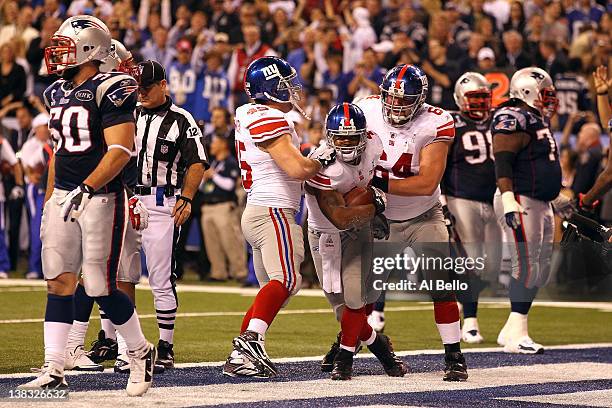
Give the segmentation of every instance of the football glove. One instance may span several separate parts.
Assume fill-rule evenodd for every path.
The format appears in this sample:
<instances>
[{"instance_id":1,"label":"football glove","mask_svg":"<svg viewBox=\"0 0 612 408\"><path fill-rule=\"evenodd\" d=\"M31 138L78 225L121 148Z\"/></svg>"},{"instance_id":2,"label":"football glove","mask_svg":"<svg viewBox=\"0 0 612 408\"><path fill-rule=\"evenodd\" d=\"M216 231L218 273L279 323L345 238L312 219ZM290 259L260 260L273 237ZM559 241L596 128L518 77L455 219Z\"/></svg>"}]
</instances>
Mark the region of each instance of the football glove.
<instances>
[{"instance_id":1,"label":"football glove","mask_svg":"<svg viewBox=\"0 0 612 408\"><path fill-rule=\"evenodd\" d=\"M520 214L527 214L523 208L516 200L513 191L507 191L501 194L502 201L506 224L513 229L518 229L521 224L520 218Z\"/></svg>"},{"instance_id":2,"label":"football glove","mask_svg":"<svg viewBox=\"0 0 612 408\"><path fill-rule=\"evenodd\" d=\"M19 185L15 185L12 189L10 193L9 198L11 200L15 200L23 198L25 194L24 188L23 187Z\"/></svg>"},{"instance_id":3,"label":"football glove","mask_svg":"<svg viewBox=\"0 0 612 408\"><path fill-rule=\"evenodd\" d=\"M385 211L387 200L385 193L383 191L376 187L371 186L370 188L372 189L373 193L374 201L373 203L375 207L375 213L376 215L381 214Z\"/></svg>"},{"instance_id":4,"label":"football glove","mask_svg":"<svg viewBox=\"0 0 612 408\"><path fill-rule=\"evenodd\" d=\"M390 233L390 226L386 217L382 214L378 214L372 219L371 226L372 233L374 238L380 240L385 239L383 240L388 240Z\"/></svg>"},{"instance_id":5,"label":"football glove","mask_svg":"<svg viewBox=\"0 0 612 408\"><path fill-rule=\"evenodd\" d=\"M323 168L327 167L334 163L336 159L336 153L333 148L329 147L325 144L322 144L311 152L308 157L315 160L319 161Z\"/></svg>"},{"instance_id":6,"label":"football glove","mask_svg":"<svg viewBox=\"0 0 612 408\"><path fill-rule=\"evenodd\" d=\"M149 215L148 211L140 199L136 196L131 196L128 201L130 222L134 230L138 231L142 231L148 227L148 221Z\"/></svg>"},{"instance_id":7,"label":"football glove","mask_svg":"<svg viewBox=\"0 0 612 408\"><path fill-rule=\"evenodd\" d=\"M58 203L62 205L61 214L65 222L69 220L73 222L78 219L93 196L95 192L93 188L83 183L80 186L73 190Z\"/></svg>"},{"instance_id":8,"label":"football glove","mask_svg":"<svg viewBox=\"0 0 612 408\"><path fill-rule=\"evenodd\" d=\"M576 210L573 200L560 193L555 199L551 202L554 213L560 217L560 218L565 219L569 218Z\"/></svg>"}]
</instances>

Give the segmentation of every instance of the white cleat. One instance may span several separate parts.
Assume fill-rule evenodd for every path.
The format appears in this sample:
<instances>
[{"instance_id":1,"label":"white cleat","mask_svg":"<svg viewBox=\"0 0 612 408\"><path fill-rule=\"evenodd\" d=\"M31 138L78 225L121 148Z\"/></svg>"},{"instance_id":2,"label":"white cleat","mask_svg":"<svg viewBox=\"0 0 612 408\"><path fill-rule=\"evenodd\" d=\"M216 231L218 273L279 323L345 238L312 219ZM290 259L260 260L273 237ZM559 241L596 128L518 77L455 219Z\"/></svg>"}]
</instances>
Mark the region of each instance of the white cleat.
<instances>
[{"instance_id":1,"label":"white cleat","mask_svg":"<svg viewBox=\"0 0 612 408\"><path fill-rule=\"evenodd\" d=\"M8 279L8 273L4 271L0 271L0 279Z\"/></svg>"},{"instance_id":2,"label":"white cleat","mask_svg":"<svg viewBox=\"0 0 612 408\"><path fill-rule=\"evenodd\" d=\"M151 386L154 370L154 365L157 358L157 349L149 342L146 350L138 355L129 351L128 352L130 368L130 375L126 389L128 396L141 396L145 394Z\"/></svg>"},{"instance_id":3,"label":"white cleat","mask_svg":"<svg viewBox=\"0 0 612 408\"><path fill-rule=\"evenodd\" d=\"M83 371L88 372L100 372L104 370L104 367L101 365L93 362L86 354L82 345L76 347L73 351L66 350L65 364L64 369L67 370Z\"/></svg>"},{"instance_id":4,"label":"white cleat","mask_svg":"<svg viewBox=\"0 0 612 408\"><path fill-rule=\"evenodd\" d=\"M372 311L370 315L368 316L367 321L370 326L377 332L383 332L385 324L385 321L384 312L376 311Z\"/></svg>"},{"instance_id":5,"label":"white cleat","mask_svg":"<svg viewBox=\"0 0 612 408\"><path fill-rule=\"evenodd\" d=\"M469 344L478 344L483 343L484 339L479 330L478 322L476 318L465 318L463 323L462 332L462 340Z\"/></svg>"},{"instance_id":6,"label":"white cleat","mask_svg":"<svg viewBox=\"0 0 612 408\"><path fill-rule=\"evenodd\" d=\"M37 378L17 387L17 389L67 389L68 385L65 380L63 370L51 363L50 363L40 368Z\"/></svg>"},{"instance_id":7,"label":"white cleat","mask_svg":"<svg viewBox=\"0 0 612 408\"><path fill-rule=\"evenodd\" d=\"M544 351L544 347L540 344L536 343L528 336L523 336L514 341L509 341L504 347L504 352L509 353L522 354L526 354L530 355L535 354L542 354Z\"/></svg>"}]
</instances>

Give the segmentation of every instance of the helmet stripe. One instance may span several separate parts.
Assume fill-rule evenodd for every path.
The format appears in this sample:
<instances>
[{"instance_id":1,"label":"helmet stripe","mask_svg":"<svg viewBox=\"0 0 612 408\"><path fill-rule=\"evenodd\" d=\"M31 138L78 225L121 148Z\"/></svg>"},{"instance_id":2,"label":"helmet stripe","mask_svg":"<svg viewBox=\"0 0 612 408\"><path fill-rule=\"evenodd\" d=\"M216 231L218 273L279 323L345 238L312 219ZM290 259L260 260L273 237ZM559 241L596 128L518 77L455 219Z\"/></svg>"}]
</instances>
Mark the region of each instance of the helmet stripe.
<instances>
[{"instance_id":1,"label":"helmet stripe","mask_svg":"<svg viewBox=\"0 0 612 408\"><path fill-rule=\"evenodd\" d=\"M345 102L343 103L344 115L344 125L346 126L350 126L350 117L349 104Z\"/></svg>"},{"instance_id":2,"label":"helmet stripe","mask_svg":"<svg viewBox=\"0 0 612 408\"><path fill-rule=\"evenodd\" d=\"M395 83L395 88L398 89L400 88L400 82L403 77L409 66L408 64L405 64L401 69L398 74L398 76Z\"/></svg>"}]
</instances>

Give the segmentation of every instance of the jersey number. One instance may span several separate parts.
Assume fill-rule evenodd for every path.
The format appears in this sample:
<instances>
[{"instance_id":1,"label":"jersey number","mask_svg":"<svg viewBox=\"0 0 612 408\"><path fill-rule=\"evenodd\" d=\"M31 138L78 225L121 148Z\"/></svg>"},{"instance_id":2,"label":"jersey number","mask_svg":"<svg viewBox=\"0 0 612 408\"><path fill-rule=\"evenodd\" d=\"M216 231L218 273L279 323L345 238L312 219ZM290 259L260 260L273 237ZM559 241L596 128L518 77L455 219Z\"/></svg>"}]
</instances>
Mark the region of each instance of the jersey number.
<instances>
[{"instance_id":1,"label":"jersey number","mask_svg":"<svg viewBox=\"0 0 612 408\"><path fill-rule=\"evenodd\" d=\"M550 146L549 159L551 161L555 161L556 159L556 154L557 148L555 140L550 131L548 128L539 129L536 133L537 140L541 140L545 138L547 138L548 141Z\"/></svg>"},{"instance_id":2,"label":"jersey number","mask_svg":"<svg viewBox=\"0 0 612 408\"><path fill-rule=\"evenodd\" d=\"M61 128L61 132L54 127L50 129L52 137L57 144L56 151L62 148L69 152L83 152L87 150L91 147L91 137L89 127L89 111L81 106L72 106L67 108L59 107L50 108L50 121L59 121Z\"/></svg>"},{"instance_id":3,"label":"jersey number","mask_svg":"<svg viewBox=\"0 0 612 408\"><path fill-rule=\"evenodd\" d=\"M472 165L480 164L486 161L489 156L494 161L492 150L487 146L491 146L491 132L487 131L485 136L482 132L476 131L469 131L462 135L462 142L464 150L468 152L473 152L473 154L465 156L465 161Z\"/></svg>"},{"instance_id":4,"label":"jersey number","mask_svg":"<svg viewBox=\"0 0 612 408\"><path fill-rule=\"evenodd\" d=\"M399 179L403 179L414 175L411 171L411 165L413 154L403 152L391 169L392 174ZM377 169L381 171L383 177L388 178L388 171L380 166L377 166ZM386 152L382 152L380 160L386 160L387 156Z\"/></svg>"},{"instance_id":5,"label":"jersey number","mask_svg":"<svg viewBox=\"0 0 612 408\"><path fill-rule=\"evenodd\" d=\"M241 171L241 176L243 187L246 190L250 189L252 185L252 169L250 165L245 161L241 161L241 152L246 152L246 149L244 143L236 140L236 148L237 158L239 162Z\"/></svg>"},{"instance_id":6,"label":"jersey number","mask_svg":"<svg viewBox=\"0 0 612 408\"><path fill-rule=\"evenodd\" d=\"M561 115L574 113L578 111L578 94L575 92L568 92L558 91L557 96L559 103L559 105L557 113Z\"/></svg>"}]
</instances>

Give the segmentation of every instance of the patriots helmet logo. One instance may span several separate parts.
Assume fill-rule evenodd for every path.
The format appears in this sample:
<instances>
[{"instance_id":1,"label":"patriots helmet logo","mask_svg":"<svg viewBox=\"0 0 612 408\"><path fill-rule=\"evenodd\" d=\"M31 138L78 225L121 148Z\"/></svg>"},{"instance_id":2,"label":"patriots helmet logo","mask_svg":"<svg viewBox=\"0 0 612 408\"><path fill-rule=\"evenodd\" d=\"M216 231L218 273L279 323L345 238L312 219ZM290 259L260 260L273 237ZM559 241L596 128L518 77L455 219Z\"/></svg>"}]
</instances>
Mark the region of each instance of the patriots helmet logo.
<instances>
[{"instance_id":1,"label":"patriots helmet logo","mask_svg":"<svg viewBox=\"0 0 612 408\"><path fill-rule=\"evenodd\" d=\"M107 95L108 99L117 107L122 106L129 96L137 90L137 85L127 85L129 86L124 86L117 89Z\"/></svg>"},{"instance_id":2,"label":"patriots helmet logo","mask_svg":"<svg viewBox=\"0 0 612 408\"><path fill-rule=\"evenodd\" d=\"M81 33L79 32L87 28L96 28L100 30L108 32L107 28L102 26L98 24L94 21L87 19L77 19L70 22L76 34Z\"/></svg>"}]
</instances>

